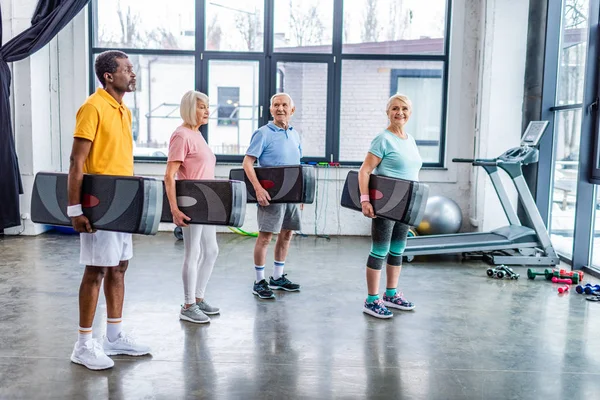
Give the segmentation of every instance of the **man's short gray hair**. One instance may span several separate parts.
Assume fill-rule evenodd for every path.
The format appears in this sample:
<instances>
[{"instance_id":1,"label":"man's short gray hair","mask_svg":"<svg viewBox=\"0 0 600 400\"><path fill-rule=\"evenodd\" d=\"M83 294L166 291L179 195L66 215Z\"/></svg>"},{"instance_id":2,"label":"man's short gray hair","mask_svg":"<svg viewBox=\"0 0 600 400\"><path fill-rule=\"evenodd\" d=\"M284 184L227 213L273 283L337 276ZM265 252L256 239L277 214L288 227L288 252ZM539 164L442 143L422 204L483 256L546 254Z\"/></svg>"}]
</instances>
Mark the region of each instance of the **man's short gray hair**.
<instances>
[{"instance_id":1,"label":"man's short gray hair","mask_svg":"<svg viewBox=\"0 0 600 400\"><path fill-rule=\"evenodd\" d=\"M181 100L180 107L180 114L184 122L192 126L198 125L197 116L196 109L197 111L197 101L201 101L208 107L209 103L209 99L207 95L198 91L190 90L184 94Z\"/></svg>"},{"instance_id":2,"label":"man's short gray hair","mask_svg":"<svg viewBox=\"0 0 600 400\"><path fill-rule=\"evenodd\" d=\"M282 92L281 93L277 93L272 96L270 100L270 106L272 106L275 98L281 96L286 96L289 98L290 102L290 107L294 107L294 102L292 98L289 94Z\"/></svg>"}]
</instances>

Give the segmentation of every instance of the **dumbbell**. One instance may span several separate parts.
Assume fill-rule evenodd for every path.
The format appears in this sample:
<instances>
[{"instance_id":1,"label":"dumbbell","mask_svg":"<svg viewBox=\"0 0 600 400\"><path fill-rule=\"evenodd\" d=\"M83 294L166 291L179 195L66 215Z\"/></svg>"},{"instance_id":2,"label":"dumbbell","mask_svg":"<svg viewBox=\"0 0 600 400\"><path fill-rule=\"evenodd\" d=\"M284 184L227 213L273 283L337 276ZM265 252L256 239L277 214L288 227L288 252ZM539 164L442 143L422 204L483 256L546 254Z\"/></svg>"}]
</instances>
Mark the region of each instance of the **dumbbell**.
<instances>
[{"instance_id":1,"label":"dumbbell","mask_svg":"<svg viewBox=\"0 0 600 400\"><path fill-rule=\"evenodd\" d=\"M560 277L571 277L577 275L579 276L579 280L582 281L584 276L583 272L581 271L569 271L563 269L559 270Z\"/></svg>"},{"instance_id":2,"label":"dumbbell","mask_svg":"<svg viewBox=\"0 0 600 400\"><path fill-rule=\"evenodd\" d=\"M544 272L537 272L534 270L530 268L527 271L527 277L532 280L536 278L536 276L541 275L545 276L547 280L550 280L552 276L552 271L548 269L545 269Z\"/></svg>"},{"instance_id":3,"label":"dumbbell","mask_svg":"<svg viewBox=\"0 0 600 400\"><path fill-rule=\"evenodd\" d=\"M506 275L506 277L511 279L516 280L520 277L520 275L516 273L511 269L503 265L501 265L496 268L488 268L487 271L487 275L492 278L503 279Z\"/></svg>"},{"instance_id":4,"label":"dumbbell","mask_svg":"<svg viewBox=\"0 0 600 400\"><path fill-rule=\"evenodd\" d=\"M553 283L562 283L571 284L572 282L572 280L567 278L561 278L553 277L552 280Z\"/></svg>"},{"instance_id":5,"label":"dumbbell","mask_svg":"<svg viewBox=\"0 0 600 400\"><path fill-rule=\"evenodd\" d=\"M563 269L562 269L559 271L562 276L566 276L571 277L577 275L579 276L579 281L583 281L584 275L583 271L578 270L572 271L567 271Z\"/></svg>"},{"instance_id":6,"label":"dumbbell","mask_svg":"<svg viewBox=\"0 0 600 400\"><path fill-rule=\"evenodd\" d=\"M558 293L562 293L560 294L567 292L569 290L569 286L567 285L563 286L558 288Z\"/></svg>"},{"instance_id":7,"label":"dumbbell","mask_svg":"<svg viewBox=\"0 0 600 400\"><path fill-rule=\"evenodd\" d=\"M600 285L595 285L593 286L588 286L584 288L585 295L586 294L600 294Z\"/></svg>"},{"instance_id":8,"label":"dumbbell","mask_svg":"<svg viewBox=\"0 0 600 400\"><path fill-rule=\"evenodd\" d=\"M507 273L501 269L499 267L498 269L494 268L489 268L488 267L487 272L488 277L493 278L502 279Z\"/></svg>"},{"instance_id":9,"label":"dumbbell","mask_svg":"<svg viewBox=\"0 0 600 400\"><path fill-rule=\"evenodd\" d=\"M511 279L517 279L521 276L520 275L516 273L510 268L504 265L501 265L497 268L500 270L504 271L506 274Z\"/></svg>"},{"instance_id":10,"label":"dumbbell","mask_svg":"<svg viewBox=\"0 0 600 400\"><path fill-rule=\"evenodd\" d=\"M591 294L591 292L595 292L600 291L600 285L593 285L589 283L585 284L587 285L578 285L576 288L576 292L580 294Z\"/></svg>"},{"instance_id":11,"label":"dumbbell","mask_svg":"<svg viewBox=\"0 0 600 400\"><path fill-rule=\"evenodd\" d=\"M571 279L573 284L577 284L581 281L583 280L583 272L581 271L567 271L563 269L559 270L554 269L552 273L552 276L560 279Z\"/></svg>"}]
</instances>

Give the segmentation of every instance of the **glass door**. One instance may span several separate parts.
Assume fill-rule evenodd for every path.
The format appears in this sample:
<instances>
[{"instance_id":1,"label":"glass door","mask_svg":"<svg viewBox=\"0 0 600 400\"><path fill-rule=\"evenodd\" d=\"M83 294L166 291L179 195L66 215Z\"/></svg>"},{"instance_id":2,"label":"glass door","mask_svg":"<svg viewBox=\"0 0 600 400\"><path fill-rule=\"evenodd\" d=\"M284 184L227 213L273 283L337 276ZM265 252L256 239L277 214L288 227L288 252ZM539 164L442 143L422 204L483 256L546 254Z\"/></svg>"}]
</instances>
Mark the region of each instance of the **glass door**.
<instances>
[{"instance_id":1,"label":"glass door","mask_svg":"<svg viewBox=\"0 0 600 400\"><path fill-rule=\"evenodd\" d=\"M264 106L261 102L263 85L261 61L257 60L208 57L204 61L206 68L204 87L209 98L210 117L206 133L207 142L216 155L233 156L244 155L248 147L252 135L261 124Z\"/></svg>"}]
</instances>

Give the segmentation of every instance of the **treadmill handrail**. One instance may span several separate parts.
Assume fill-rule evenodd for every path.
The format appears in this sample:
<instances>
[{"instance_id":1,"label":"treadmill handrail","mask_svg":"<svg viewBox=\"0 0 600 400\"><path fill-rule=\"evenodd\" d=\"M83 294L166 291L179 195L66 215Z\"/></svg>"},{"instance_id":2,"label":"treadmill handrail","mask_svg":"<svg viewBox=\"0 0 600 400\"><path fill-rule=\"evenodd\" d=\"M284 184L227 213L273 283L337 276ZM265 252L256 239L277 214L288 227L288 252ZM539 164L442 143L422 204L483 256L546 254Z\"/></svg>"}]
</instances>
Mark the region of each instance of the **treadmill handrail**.
<instances>
[{"instance_id":1,"label":"treadmill handrail","mask_svg":"<svg viewBox=\"0 0 600 400\"><path fill-rule=\"evenodd\" d=\"M458 158L454 158L453 157L452 162L461 163L472 163L476 160L472 159Z\"/></svg>"},{"instance_id":2,"label":"treadmill handrail","mask_svg":"<svg viewBox=\"0 0 600 400\"><path fill-rule=\"evenodd\" d=\"M496 160L474 160L476 161L472 163L472 165L477 166L498 166L499 162Z\"/></svg>"},{"instance_id":3,"label":"treadmill handrail","mask_svg":"<svg viewBox=\"0 0 600 400\"><path fill-rule=\"evenodd\" d=\"M473 159L457 158L453 158L452 160L453 162L462 163L470 163L475 166L497 166L500 161L501 163L501 160L495 159Z\"/></svg>"}]
</instances>

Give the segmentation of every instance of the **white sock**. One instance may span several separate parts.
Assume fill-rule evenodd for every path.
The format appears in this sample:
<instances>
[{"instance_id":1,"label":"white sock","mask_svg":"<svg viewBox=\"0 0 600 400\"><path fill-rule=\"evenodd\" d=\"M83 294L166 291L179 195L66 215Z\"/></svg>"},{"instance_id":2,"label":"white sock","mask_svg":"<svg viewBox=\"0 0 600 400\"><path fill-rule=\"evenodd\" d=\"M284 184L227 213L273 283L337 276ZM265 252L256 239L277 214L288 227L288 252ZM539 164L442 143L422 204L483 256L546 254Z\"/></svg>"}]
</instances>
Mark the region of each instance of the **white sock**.
<instances>
[{"instance_id":1,"label":"white sock","mask_svg":"<svg viewBox=\"0 0 600 400\"><path fill-rule=\"evenodd\" d=\"M284 267L285 265L285 261L274 261L273 279L276 280L280 278L283 274Z\"/></svg>"},{"instance_id":2,"label":"white sock","mask_svg":"<svg viewBox=\"0 0 600 400\"><path fill-rule=\"evenodd\" d=\"M121 332L122 328L122 318L107 318L107 328L106 333L107 337L110 342L114 342L119 336Z\"/></svg>"},{"instance_id":3,"label":"white sock","mask_svg":"<svg viewBox=\"0 0 600 400\"><path fill-rule=\"evenodd\" d=\"M92 327L79 327L78 334L78 345L80 346L84 345L86 341L92 339Z\"/></svg>"},{"instance_id":4,"label":"white sock","mask_svg":"<svg viewBox=\"0 0 600 400\"><path fill-rule=\"evenodd\" d=\"M256 283L260 282L261 280L265 279L264 272L264 270L265 266L259 266L255 265L256 279Z\"/></svg>"}]
</instances>

